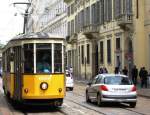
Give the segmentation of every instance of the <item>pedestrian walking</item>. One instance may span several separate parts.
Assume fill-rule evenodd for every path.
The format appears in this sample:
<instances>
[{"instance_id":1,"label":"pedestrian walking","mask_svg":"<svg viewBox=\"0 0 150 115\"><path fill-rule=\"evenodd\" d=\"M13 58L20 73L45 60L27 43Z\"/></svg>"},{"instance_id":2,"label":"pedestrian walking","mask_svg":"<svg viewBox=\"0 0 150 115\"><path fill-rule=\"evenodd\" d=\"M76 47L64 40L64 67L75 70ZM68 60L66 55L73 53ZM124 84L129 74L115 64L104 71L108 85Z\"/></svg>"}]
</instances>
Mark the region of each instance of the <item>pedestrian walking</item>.
<instances>
[{"instance_id":1,"label":"pedestrian walking","mask_svg":"<svg viewBox=\"0 0 150 115\"><path fill-rule=\"evenodd\" d=\"M106 67L103 67L103 73L108 73L108 71Z\"/></svg>"},{"instance_id":2,"label":"pedestrian walking","mask_svg":"<svg viewBox=\"0 0 150 115\"><path fill-rule=\"evenodd\" d=\"M147 88L147 81L148 73L146 69L144 68L146 67L143 67L139 74L141 77L141 87L142 89L145 85L145 88Z\"/></svg>"},{"instance_id":3,"label":"pedestrian walking","mask_svg":"<svg viewBox=\"0 0 150 115\"><path fill-rule=\"evenodd\" d=\"M124 75L128 75L128 70L126 66L124 66L124 70L123 68L122 72Z\"/></svg>"},{"instance_id":4,"label":"pedestrian walking","mask_svg":"<svg viewBox=\"0 0 150 115\"><path fill-rule=\"evenodd\" d=\"M135 85L137 84L138 69L137 70L136 65L133 66L135 67L133 67L131 72L132 76L132 80Z\"/></svg>"},{"instance_id":5,"label":"pedestrian walking","mask_svg":"<svg viewBox=\"0 0 150 115\"><path fill-rule=\"evenodd\" d=\"M144 67L141 67L139 73L140 80L142 81L141 78L142 80L143 68Z\"/></svg>"},{"instance_id":6,"label":"pedestrian walking","mask_svg":"<svg viewBox=\"0 0 150 115\"><path fill-rule=\"evenodd\" d=\"M103 68L101 66L99 69L99 74L102 74L103 72Z\"/></svg>"}]
</instances>

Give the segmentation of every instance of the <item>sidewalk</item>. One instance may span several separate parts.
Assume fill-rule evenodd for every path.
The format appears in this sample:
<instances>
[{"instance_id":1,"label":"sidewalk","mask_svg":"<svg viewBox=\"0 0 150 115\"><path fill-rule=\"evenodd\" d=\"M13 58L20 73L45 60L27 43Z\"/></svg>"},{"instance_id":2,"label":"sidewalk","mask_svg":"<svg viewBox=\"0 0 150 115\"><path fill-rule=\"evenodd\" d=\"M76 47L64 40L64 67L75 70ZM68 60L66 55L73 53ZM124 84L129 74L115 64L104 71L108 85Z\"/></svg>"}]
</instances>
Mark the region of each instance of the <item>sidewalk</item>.
<instances>
[{"instance_id":1,"label":"sidewalk","mask_svg":"<svg viewBox=\"0 0 150 115\"><path fill-rule=\"evenodd\" d=\"M141 88L139 83L137 86L137 92L138 96L149 98L150 98L150 83L148 88ZM88 82L88 80L83 80L75 79L75 83L76 82L86 85Z\"/></svg>"},{"instance_id":2,"label":"sidewalk","mask_svg":"<svg viewBox=\"0 0 150 115\"><path fill-rule=\"evenodd\" d=\"M150 88L138 88L137 90L138 96L140 96L150 98Z\"/></svg>"}]
</instances>

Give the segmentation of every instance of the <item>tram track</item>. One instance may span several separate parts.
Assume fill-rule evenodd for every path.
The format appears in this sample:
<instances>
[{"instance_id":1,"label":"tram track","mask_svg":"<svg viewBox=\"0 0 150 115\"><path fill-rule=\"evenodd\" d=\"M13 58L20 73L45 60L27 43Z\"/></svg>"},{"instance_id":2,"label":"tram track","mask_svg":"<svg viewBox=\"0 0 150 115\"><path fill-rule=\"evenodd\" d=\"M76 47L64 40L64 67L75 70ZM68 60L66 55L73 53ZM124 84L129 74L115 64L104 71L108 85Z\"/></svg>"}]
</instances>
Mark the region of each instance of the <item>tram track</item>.
<instances>
[{"instance_id":1,"label":"tram track","mask_svg":"<svg viewBox=\"0 0 150 115\"><path fill-rule=\"evenodd\" d=\"M89 106L82 104L84 103L80 103L76 101L73 101L76 99L73 100L69 99L65 99L79 105L86 108L94 111L101 114L106 115L107 115L107 114L101 111L99 111L94 108L88 107ZM120 107L118 108L134 113L132 114L143 115L148 115L143 113L127 108L121 107ZM80 96L85 98L85 96L77 93L75 92L67 92L69 93L73 93L73 95L79 96L80 98Z\"/></svg>"},{"instance_id":2,"label":"tram track","mask_svg":"<svg viewBox=\"0 0 150 115\"><path fill-rule=\"evenodd\" d=\"M57 112L62 114L63 115L70 115L68 114L62 110L58 110ZM23 112L24 115L32 114L32 112ZM43 111L42 113L44 114ZM46 113L49 114L51 113ZM54 114L54 113L53 112L53 114Z\"/></svg>"},{"instance_id":3,"label":"tram track","mask_svg":"<svg viewBox=\"0 0 150 115\"><path fill-rule=\"evenodd\" d=\"M60 113L62 115L70 115L63 110L62 109L61 107L55 107L52 109L49 108L49 106L46 106L45 108L44 106L44 110L39 107L37 109L37 107L32 110L33 109L29 110L26 110L21 112L25 115L31 114L34 113L32 114L41 113L43 115L49 115L54 114L54 115L58 113Z\"/></svg>"},{"instance_id":4,"label":"tram track","mask_svg":"<svg viewBox=\"0 0 150 115\"><path fill-rule=\"evenodd\" d=\"M50 110L48 105L47 107L46 105L45 109L43 106L44 110L42 109L40 109L40 105L37 109L37 107L33 107L33 110L32 108L28 108L24 105L25 106L16 106L12 105L10 101L5 97L0 96L0 98L5 98L2 103L5 103L5 106L6 104L9 111L10 115L15 115L19 114L20 115L20 114L27 115L34 113L41 113L45 112L45 114L43 115L48 114L52 114L50 113L54 111L60 113L63 115L70 115L61 109L63 108L57 107L53 109L55 110ZM6 113L5 114L6 110L2 115L5 115Z\"/></svg>"},{"instance_id":5,"label":"tram track","mask_svg":"<svg viewBox=\"0 0 150 115\"><path fill-rule=\"evenodd\" d=\"M70 99L65 99L67 100L81 106L87 109L94 111L103 115L108 115L104 113L96 110L95 109L91 109L90 107L84 105L74 101Z\"/></svg>"}]
</instances>

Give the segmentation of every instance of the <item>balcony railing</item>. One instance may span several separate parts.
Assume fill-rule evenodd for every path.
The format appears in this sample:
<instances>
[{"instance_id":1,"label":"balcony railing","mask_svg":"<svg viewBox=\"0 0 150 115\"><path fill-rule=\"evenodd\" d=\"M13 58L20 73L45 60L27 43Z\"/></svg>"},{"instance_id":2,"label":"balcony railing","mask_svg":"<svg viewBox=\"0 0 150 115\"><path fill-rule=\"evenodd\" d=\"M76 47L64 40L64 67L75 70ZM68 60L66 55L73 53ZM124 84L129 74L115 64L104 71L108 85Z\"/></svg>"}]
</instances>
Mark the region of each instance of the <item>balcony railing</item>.
<instances>
[{"instance_id":1,"label":"balcony railing","mask_svg":"<svg viewBox=\"0 0 150 115\"><path fill-rule=\"evenodd\" d=\"M117 22L119 26L125 26L127 24L132 24L133 22L133 14L122 14L117 17Z\"/></svg>"},{"instance_id":2,"label":"balcony railing","mask_svg":"<svg viewBox=\"0 0 150 115\"><path fill-rule=\"evenodd\" d=\"M66 37L66 39L68 43L75 42L76 42L77 38L77 34L75 33L71 35Z\"/></svg>"},{"instance_id":3,"label":"balcony railing","mask_svg":"<svg viewBox=\"0 0 150 115\"><path fill-rule=\"evenodd\" d=\"M98 33L99 31L99 26L96 24L91 24L87 26L85 26L82 28L82 32L85 34L94 33Z\"/></svg>"},{"instance_id":4,"label":"balcony railing","mask_svg":"<svg viewBox=\"0 0 150 115\"><path fill-rule=\"evenodd\" d=\"M65 3L68 3L72 1L73 0L64 0Z\"/></svg>"}]
</instances>

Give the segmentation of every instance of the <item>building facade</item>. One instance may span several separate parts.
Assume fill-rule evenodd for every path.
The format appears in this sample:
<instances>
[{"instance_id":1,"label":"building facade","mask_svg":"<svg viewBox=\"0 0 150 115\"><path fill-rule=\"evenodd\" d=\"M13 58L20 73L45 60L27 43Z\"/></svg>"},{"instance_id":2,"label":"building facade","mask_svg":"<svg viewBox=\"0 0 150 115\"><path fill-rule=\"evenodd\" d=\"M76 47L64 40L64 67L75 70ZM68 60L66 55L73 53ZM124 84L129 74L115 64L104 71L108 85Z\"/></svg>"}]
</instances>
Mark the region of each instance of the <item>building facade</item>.
<instances>
[{"instance_id":1,"label":"building facade","mask_svg":"<svg viewBox=\"0 0 150 115\"><path fill-rule=\"evenodd\" d=\"M48 32L66 37L67 33L67 22L66 18L67 14L67 5L62 1L64 0L51 0L53 1L45 0L44 1L38 0L33 0L30 8L29 9L30 14L28 18L28 26L25 28L28 30L27 33L34 32Z\"/></svg>"},{"instance_id":2,"label":"building facade","mask_svg":"<svg viewBox=\"0 0 150 115\"><path fill-rule=\"evenodd\" d=\"M150 19L149 21L150 1L148 0L64 0L68 6L68 19L67 17L68 24L68 31L67 42L68 40L67 51L68 60L67 62L68 66L72 66L74 69L74 73L77 77L85 79L90 79L97 74L100 67L106 67L110 73L114 72L114 67L119 67L120 71L126 66L129 70L129 75L134 64L139 68L144 66L148 70L150 70L150 43L149 26Z\"/></svg>"}]
</instances>

